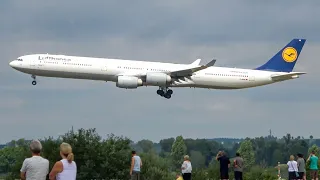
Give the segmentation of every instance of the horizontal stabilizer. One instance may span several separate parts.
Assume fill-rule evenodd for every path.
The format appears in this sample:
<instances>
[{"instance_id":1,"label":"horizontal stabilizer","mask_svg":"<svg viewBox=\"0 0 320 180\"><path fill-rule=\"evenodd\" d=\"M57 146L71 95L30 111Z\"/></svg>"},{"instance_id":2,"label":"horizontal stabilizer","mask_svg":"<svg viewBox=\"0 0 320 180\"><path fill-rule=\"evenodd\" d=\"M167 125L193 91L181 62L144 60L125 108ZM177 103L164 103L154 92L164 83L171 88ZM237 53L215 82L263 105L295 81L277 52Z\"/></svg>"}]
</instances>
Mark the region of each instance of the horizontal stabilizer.
<instances>
[{"instance_id":1,"label":"horizontal stabilizer","mask_svg":"<svg viewBox=\"0 0 320 180\"><path fill-rule=\"evenodd\" d=\"M271 79L274 81L282 81L286 80L299 78L299 75L307 74L304 72L292 72L290 73L284 74L278 75L280 74L271 75Z\"/></svg>"}]
</instances>

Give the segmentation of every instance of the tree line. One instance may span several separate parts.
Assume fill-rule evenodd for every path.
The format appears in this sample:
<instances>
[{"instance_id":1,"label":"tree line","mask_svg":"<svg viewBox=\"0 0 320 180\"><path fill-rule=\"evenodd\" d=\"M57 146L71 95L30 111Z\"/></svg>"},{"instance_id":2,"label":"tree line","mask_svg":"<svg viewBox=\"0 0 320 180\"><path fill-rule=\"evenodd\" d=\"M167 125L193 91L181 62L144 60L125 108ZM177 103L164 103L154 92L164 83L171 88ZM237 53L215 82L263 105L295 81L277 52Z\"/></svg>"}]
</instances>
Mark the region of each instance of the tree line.
<instances>
[{"instance_id":1,"label":"tree line","mask_svg":"<svg viewBox=\"0 0 320 180\"><path fill-rule=\"evenodd\" d=\"M59 149L59 145L63 142L69 143L73 148L78 169L77 179L129 179L129 172L131 156L131 151L135 149L143 160L143 165L141 174L143 180L160 180L174 180L176 173L180 173L180 168L183 160L183 156L187 154L190 156L193 168L192 175L193 180L212 180L219 179L219 163L214 159L219 150L225 151L231 159L235 156L236 152L240 152L245 162L244 179L251 180L262 179L266 180L277 179L277 171L278 161L281 165L281 177L287 178L287 168L284 164L289 160L289 156L302 153L306 159L312 149L319 155L319 148L320 140L315 139L311 136L307 139L300 137L292 137L289 133L281 138L272 137L272 136L252 138L228 140L221 139L217 140L199 139L186 139L181 136L174 138L163 139L159 143L155 143L149 140L142 140L135 143L126 137L110 134L104 139L97 133L95 129L80 129L76 131L72 130L57 138L48 137L40 140L42 144L43 148L41 155L49 160L51 169L56 161L60 160ZM7 179L19 179L19 173L23 160L31 155L29 149L29 141L24 139L13 140L0 150L0 177ZM230 168L230 180L233 176L232 168Z\"/></svg>"}]
</instances>

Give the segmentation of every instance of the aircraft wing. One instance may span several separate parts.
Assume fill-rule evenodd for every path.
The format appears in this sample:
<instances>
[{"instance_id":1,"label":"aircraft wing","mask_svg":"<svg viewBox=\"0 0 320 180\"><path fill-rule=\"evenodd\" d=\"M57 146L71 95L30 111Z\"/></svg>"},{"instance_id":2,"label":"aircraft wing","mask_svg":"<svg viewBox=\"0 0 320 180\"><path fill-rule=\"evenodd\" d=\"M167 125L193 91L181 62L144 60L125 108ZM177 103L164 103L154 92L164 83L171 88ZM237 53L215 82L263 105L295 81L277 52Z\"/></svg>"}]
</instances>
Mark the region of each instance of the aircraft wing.
<instances>
[{"instance_id":1,"label":"aircraft wing","mask_svg":"<svg viewBox=\"0 0 320 180\"><path fill-rule=\"evenodd\" d=\"M213 60L208 63L205 65L198 66L194 67L192 67L185 69L174 71L169 72L168 75L176 77L181 77L190 76L195 72L202 70L214 65L216 61L214 58Z\"/></svg>"},{"instance_id":2,"label":"aircraft wing","mask_svg":"<svg viewBox=\"0 0 320 180\"><path fill-rule=\"evenodd\" d=\"M191 65L190 68L188 68L180 70L168 72L164 72L167 74L171 76L172 77L183 77L190 76L195 72L202 70L214 65L216 61L215 59L214 59L205 65L195 65L198 64L200 62L200 58L193 63L189 65ZM117 75L119 76L124 76L122 75L128 76L145 77L146 75L146 73L138 72L127 72L123 73Z\"/></svg>"},{"instance_id":3,"label":"aircraft wing","mask_svg":"<svg viewBox=\"0 0 320 180\"><path fill-rule=\"evenodd\" d=\"M292 72L290 73L284 74L278 75L280 74L271 75L271 79L275 81L282 81L292 79L299 78L299 75L307 74L304 72Z\"/></svg>"}]
</instances>

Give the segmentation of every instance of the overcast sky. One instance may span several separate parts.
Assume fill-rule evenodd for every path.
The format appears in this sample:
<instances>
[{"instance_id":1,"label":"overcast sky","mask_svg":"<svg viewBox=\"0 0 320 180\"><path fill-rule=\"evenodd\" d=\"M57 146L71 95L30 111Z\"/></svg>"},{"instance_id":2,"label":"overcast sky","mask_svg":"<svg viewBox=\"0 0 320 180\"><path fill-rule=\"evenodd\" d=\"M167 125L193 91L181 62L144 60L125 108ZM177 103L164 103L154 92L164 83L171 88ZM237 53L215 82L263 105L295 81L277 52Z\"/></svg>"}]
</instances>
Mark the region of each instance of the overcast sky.
<instances>
[{"instance_id":1,"label":"overcast sky","mask_svg":"<svg viewBox=\"0 0 320 180\"><path fill-rule=\"evenodd\" d=\"M316 138L320 137L319 125L320 93L319 67L320 61L318 54L320 50L319 0L309 1L236 1L232 2L209 0L118 1L85 1L67 0L50 1L32 0L28 1L8 0L0 0L0 7L0 143L20 138L41 138L65 133L72 128L95 128L103 136L110 133L127 136L133 140L149 139L156 142L161 139L181 135L185 137L196 138L231 137L235 138L265 136L271 128L275 136L281 137L287 133L308 137L312 134ZM32 87L30 75L19 72L11 68L7 63L22 55L36 53L53 53L69 55L116 58L181 63L190 63L201 57L204 64L213 58L217 58L216 66L223 66L247 68L254 68L264 63L294 38L307 38L306 43L295 67L295 71L304 71L308 73L301 78L267 86L240 90L216 90L183 88L174 90L173 97L169 100L156 95L157 87L144 87L134 90L119 89L112 83L93 81L37 77L38 84Z\"/></svg>"}]
</instances>

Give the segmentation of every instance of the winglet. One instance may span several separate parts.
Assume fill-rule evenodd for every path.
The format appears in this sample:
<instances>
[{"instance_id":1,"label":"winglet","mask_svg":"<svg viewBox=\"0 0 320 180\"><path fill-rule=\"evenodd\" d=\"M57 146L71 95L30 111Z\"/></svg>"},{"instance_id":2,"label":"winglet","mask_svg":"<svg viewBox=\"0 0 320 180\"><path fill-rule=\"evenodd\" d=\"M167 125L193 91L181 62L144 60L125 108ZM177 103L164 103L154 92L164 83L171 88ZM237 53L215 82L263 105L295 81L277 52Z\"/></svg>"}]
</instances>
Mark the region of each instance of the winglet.
<instances>
[{"instance_id":1,"label":"winglet","mask_svg":"<svg viewBox=\"0 0 320 180\"><path fill-rule=\"evenodd\" d=\"M216 63L216 59L214 59L212 60L204 66L208 67L212 66Z\"/></svg>"},{"instance_id":2,"label":"winglet","mask_svg":"<svg viewBox=\"0 0 320 180\"><path fill-rule=\"evenodd\" d=\"M189 65L195 66L199 66L201 61L201 59L198 59L196 60L192 63Z\"/></svg>"}]
</instances>

